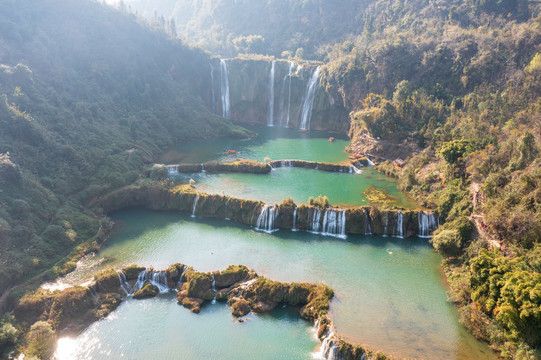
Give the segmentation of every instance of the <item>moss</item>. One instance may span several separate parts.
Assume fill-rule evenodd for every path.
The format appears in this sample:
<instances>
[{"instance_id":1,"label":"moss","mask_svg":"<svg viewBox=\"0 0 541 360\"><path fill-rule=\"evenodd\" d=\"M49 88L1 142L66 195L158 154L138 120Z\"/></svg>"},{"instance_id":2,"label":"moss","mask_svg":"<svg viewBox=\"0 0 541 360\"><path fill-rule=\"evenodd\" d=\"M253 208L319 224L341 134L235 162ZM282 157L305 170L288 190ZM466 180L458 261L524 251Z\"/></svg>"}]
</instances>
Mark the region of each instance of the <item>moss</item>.
<instances>
[{"instance_id":1,"label":"moss","mask_svg":"<svg viewBox=\"0 0 541 360\"><path fill-rule=\"evenodd\" d=\"M231 303L232 314L236 317L241 317L246 315L250 312L250 308L249 304L246 300L242 299L239 299L232 304Z\"/></svg>"},{"instance_id":2,"label":"moss","mask_svg":"<svg viewBox=\"0 0 541 360\"><path fill-rule=\"evenodd\" d=\"M142 287L142 288L134 293L133 298L136 299L143 299L155 297L159 292L158 288L154 285L148 282Z\"/></svg>"},{"instance_id":3,"label":"moss","mask_svg":"<svg viewBox=\"0 0 541 360\"><path fill-rule=\"evenodd\" d=\"M308 302L308 298L310 293L312 289L312 285L305 283L292 283L289 287L289 291L286 297L286 300L289 305L295 306L304 305Z\"/></svg>"},{"instance_id":4,"label":"moss","mask_svg":"<svg viewBox=\"0 0 541 360\"><path fill-rule=\"evenodd\" d=\"M256 275L255 273L243 265L231 265L225 270L214 274L216 284L215 284L217 288L225 288L230 286L236 283L249 280L255 277Z\"/></svg>"},{"instance_id":5,"label":"moss","mask_svg":"<svg viewBox=\"0 0 541 360\"><path fill-rule=\"evenodd\" d=\"M212 284L212 279L210 275L205 273L197 272L193 270L189 270L185 272L186 282L186 294L188 297L201 299L205 300L209 300L213 299L214 295L211 288Z\"/></svg>"},{"instance_id":6,"label":"moss","mask_svg":"<svg viewBox=\"0 0 541 360\"><path fill-rule=\"evenodd\" d=\"M123 268L119 271L122 271L126 277L126 280L129 281L137 279L138 276L140 272L145 270L145 267L141 267L134 264L131 265Z\"/></svg>"},{"instance_id":7,"label":"moss","mask_svg":"<svg viewBox=\"0 0 541 360\"><path fill-rule=\"evenodd\" d=\"M120 288L120 284L118 275L116 271L112 268L110 269L104 270L94 276L95 284L96 282L95 288L96 286L97 291L106 293L109 292L119 292Z\"/></svg>"}]
</instances>

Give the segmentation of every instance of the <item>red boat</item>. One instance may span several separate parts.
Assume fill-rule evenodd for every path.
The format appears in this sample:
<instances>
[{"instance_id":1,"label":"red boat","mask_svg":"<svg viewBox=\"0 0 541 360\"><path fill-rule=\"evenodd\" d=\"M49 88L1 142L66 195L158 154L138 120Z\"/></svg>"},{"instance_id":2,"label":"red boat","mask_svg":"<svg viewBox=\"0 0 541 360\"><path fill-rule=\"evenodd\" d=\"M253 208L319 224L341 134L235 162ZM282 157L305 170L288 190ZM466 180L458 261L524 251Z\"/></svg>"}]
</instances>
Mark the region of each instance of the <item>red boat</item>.
<instances>
[{"instance_id":1,"label":"red boat","mask_svg":"<svg viewBox=\"0 0 541 360\"><path fill-rule=\"evenodd\" d=\"M336 139L334 137L330 137L328 140L330 142L332 142Z\"/></svg>"},{"instance_id":2,"label":"red boat","mask_svg":"<svg viewBox=\"0 0 541 360\"><path fill-rule=\"evenodd\" d=\"M234 150L229 150L224 153L226 154L238 154L238 151Z\"/></svg>"},{"instance_id":3,"label":"red boat","mask_svg":"<svg viewBox=\"0 0 541 360\"><path fill-rule=\"evenodd\" d=\"M309 131L305 129L304 129L302 129L298 131L305 133Z\"/></svg>"},{"instance_id":4,"label":"red boat","mask_svg":"<svg viewBox=\"0 0 541 360\"><path fill-rule=\"evenodd\" d=\"M352 154L348 156L348 158L354 160L359 159L363 157L363 155L359 154Z\"/></svg>"}]
</instances>

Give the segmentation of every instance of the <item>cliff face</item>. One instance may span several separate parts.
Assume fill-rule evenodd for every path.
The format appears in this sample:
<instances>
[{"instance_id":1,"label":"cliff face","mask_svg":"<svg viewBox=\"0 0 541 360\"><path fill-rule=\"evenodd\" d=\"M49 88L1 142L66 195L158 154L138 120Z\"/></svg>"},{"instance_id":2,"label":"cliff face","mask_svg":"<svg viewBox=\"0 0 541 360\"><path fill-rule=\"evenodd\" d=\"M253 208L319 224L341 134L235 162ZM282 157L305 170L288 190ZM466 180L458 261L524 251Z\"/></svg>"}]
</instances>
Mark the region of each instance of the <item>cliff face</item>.
<instances>
[{"instance_id":1,"label":"cliff face","mask_svg":"<svg viewBox=\"0 0 541 360\"><path fill-rule=\"evenodd\" d=\"M217 58L210 62L209 77L209 89L204 95L212 109L218 114L224 114L224 97L229 100L230 118L235 122L300 128L303 117L303 107L311 105L311 111L305 110L310 130L324 130L346 134L349 127L349 110L344 107L340 96L335 92L328 92L325 87L321 86L322 80L320 75L315 74L317 66L309 64L299 64L283 60L251 60L239 59L221 60L226 63L225 67ZM309 97L310 80L315 79L313 95ZM272 104L272 117L269 116ZM229 97L227 97L227 84Z\"/></svg>"}]
</instances>

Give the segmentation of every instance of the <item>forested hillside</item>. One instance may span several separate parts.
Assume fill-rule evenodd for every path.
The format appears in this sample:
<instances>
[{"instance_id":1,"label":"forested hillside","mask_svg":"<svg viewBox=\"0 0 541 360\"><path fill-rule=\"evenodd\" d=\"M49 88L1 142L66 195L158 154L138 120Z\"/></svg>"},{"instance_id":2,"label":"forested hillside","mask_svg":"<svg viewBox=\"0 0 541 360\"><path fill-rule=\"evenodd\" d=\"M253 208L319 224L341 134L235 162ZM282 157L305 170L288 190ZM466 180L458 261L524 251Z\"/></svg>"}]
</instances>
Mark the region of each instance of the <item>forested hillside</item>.
<instances>
[{"instance_id":1,"label":"forested hillside","mask_svg":"<svg viewBox=\"0 0 541 360\"><path fill-rule=\"evenodd\" d=\"M182 139L228 134L242 136L244 132L226 120L212 114L200 98L202 73L208 75L208 56L200 50L190 48L164 34L137 23L134 18L92 1L7 1L0 2L0 290L57 265L56 272L72 269L76 263L57 263L76 247L79 254L95 247L91 240L98 240L109 226L107 222L100 223L101 215L92 213L83 206L94 197L137 180L144 164L152 161L153 156L167 146Z\"/></svg>"},{"instance_id":2,"label":"forested hillside","mask_svg":"<svg viewBox=\"0 0 541 360\"><path fill-rule=\"evenodd\" d=\"M445 266L454 299L459 305L462 320L474 334L490 343L506 357L528 359L535 357L541 341L541 278L539 265L541 230L541 22L539 2L522 0L424 1L379 0L371 1L271 1L247 2L210 0L205 2L175 1L144 2L133 0L124 3L151 19L174 19L179 35L202 44L226 56L247 53L324 60L321 83L329 93L341 98L351 113L351 152L361 152L389 160L378 167L381 171L399 178L402 189L414 195L423 205L437 210L443 223L431 242L446 257ZM239 14L250 16L244 21L237 21Z\"/></svg>"}]
</instances>

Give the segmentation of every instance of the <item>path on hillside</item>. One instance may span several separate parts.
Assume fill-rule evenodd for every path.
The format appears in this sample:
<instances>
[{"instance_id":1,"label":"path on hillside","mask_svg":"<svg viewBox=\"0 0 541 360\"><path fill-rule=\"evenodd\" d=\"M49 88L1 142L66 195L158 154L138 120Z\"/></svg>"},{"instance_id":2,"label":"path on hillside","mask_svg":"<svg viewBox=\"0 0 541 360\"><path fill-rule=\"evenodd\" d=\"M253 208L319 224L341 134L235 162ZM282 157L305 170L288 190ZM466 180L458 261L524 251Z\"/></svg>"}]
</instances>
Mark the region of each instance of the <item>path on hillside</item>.
<instances>
[{"instance_id":1,"label":"path on hillside","mask_svg":"<svg viewBox=\"0 0 541 360\"><path fill-rule=\"evenodd\" d=\"M490 244L494 248L501 249L501 245L487 230L487 228L481 225L485 224L484 218L484 214L481 212L475 213L475 209L484 204L484 197L480 190L480 184L472 180L472 182L469 189L472 196L473 210L470 216L470 220L474 226L476 231L479 236L485 238Z\"/></svg>"}]
</instances>

